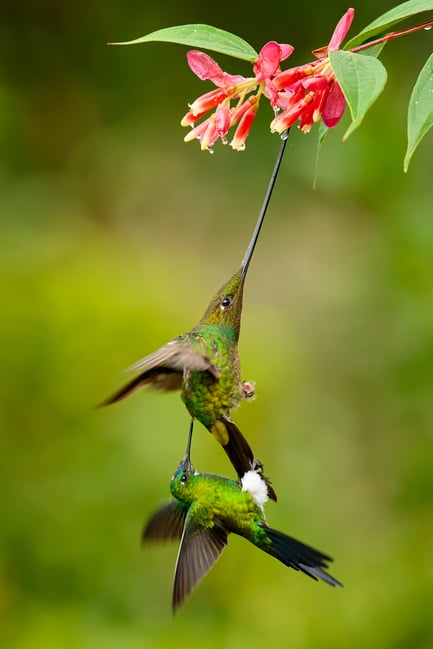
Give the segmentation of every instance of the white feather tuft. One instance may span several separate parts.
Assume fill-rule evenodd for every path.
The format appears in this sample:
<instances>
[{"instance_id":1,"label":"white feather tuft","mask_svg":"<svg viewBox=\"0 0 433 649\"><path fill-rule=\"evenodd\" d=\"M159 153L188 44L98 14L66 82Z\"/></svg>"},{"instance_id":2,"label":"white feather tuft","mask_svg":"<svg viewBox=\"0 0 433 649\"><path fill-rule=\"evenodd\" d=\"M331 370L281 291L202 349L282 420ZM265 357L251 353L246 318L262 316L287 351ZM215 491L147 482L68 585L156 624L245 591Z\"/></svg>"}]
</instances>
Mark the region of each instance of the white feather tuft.
<instances>
[{"instance_id":1,"label":"white feather tuft","mask_svg":"<svg viewBox=\"0 0 433 649\"><path fill-rule=\"evenodd\" d=\"M262 508L264 504L268 501L268 492L266 483L256 471L252 470L246 472L241 479L242 490L250 493L254 501L258 507Z\"/></svg>"}]
</instances>

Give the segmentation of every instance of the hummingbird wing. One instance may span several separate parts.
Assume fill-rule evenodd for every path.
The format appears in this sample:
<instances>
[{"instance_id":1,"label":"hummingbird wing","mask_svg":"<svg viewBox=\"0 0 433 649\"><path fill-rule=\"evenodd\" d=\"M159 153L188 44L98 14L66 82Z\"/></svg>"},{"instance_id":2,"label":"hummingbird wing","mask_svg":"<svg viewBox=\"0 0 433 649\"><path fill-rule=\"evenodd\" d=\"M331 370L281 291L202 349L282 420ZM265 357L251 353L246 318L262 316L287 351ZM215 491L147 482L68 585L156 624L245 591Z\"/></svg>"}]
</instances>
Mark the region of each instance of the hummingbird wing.
<instances>
[{"instance_id":1,"label":"hummingbird wing","mask_svg":"<svg viewBox=\"0 0 433 649\"><path fill-rule=\"evenodd\" d=\"M175 499L169 501L162 506L153 514L144 527L142 534L142 542L153 541L161 541L181 539L185 521L188 510L188 506Z\"/></svg>"},{"instance_id":2,"label":"hummingbird wing","mask_svg":"<svg viewBox=\"0 0 433 649\"><path fill-rule=\"evenodd\" d=\"M289 536L270 528L265 523L261 522L257 524L263 528L267 537L271 541L271 545L257 545L262 549L276 558L287 566L296 570L300 570L311 577L316 580L320 579L332 586L337 586L342 587L342 584L330 575L324 569L328 569L328 563L332 562L332 558L313 548Z\"/></svg>"},{"instance_id":3,"label":"hummingbird wing","mask_svg":"<svg viewBox=\"0 0 433 649\"><path fill-rule=\"evenodd\" d=\"M174 581L172 604L174 613L199 582L215 564L227 544L228 534L220 521L215 520L215 526L208 528L196 525L188 514L177 558Z\"/></svg>"},{"instance_id":4,"label":"hummingbird wing","mask_svg":"<svg viewBox=\"0 0 433 649\"><path fill-rule=\"evenodd\" d=\"M185 336L174 339L153 353L140 360L130 367L127 371L140 371L138 375L100 405L109 405L125 398L143 386L148 385L154 388L168 391L181 389L183 374L186 369L204 371L208 371L215 379L219 379L219 372L206 356L199 353Z\"/></svg>"}]
</instances>

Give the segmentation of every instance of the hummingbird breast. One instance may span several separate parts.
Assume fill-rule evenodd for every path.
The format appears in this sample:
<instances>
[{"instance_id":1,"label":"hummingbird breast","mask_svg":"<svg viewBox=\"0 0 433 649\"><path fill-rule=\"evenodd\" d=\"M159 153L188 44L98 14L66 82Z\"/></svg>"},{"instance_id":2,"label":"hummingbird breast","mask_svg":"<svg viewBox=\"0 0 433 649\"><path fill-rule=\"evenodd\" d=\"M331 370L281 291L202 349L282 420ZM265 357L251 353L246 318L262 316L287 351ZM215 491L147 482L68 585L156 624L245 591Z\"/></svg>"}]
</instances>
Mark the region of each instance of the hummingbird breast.
<instances>
[{"instance_id":1,"label":"hummingbird breast","mask_svg":"<svg viewBox=\"0 0 433 649\"><path fill-rule=\"evenodd\" d=\"M230 410L238 406L243 396L243 391L240 379L240 362L236 342L227 330L221 327L209 325L201 327L199 332L191 334L192 338L191 342L202 355L208 358L217 371L220 378L216 378L209 371L185 370L183 377L181 396L191 416L199 420L205 427L209 428L219 419L229 414Z\"/></svg>"}]
</instances>

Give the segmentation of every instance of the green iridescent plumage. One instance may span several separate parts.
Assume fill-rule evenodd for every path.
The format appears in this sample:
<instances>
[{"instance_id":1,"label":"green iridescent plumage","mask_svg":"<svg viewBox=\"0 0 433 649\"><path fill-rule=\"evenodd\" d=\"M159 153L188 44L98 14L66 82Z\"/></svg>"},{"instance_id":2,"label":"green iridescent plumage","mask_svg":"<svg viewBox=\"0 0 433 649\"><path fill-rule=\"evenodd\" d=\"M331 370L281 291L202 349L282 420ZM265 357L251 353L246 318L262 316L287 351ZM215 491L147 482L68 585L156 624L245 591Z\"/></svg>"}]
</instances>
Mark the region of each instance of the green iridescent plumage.
<instances>
[{"instance_id":1,"label":"green iridescent plumage","mask_svg":"<svg viewBox=\"0 0 433 649\"><path fill-rule=\"evenodd\" d=\"M303 572L316 580L322 580L333 586L342 585L325 571L332 558L295 539L271 528L266 523L263 506L267 498L267 486L258 474L251 471L242 478L241 483L218 475L197 472L191 465L189 457L190 441L189 437L187 453L171 479L170 487L173 498L155 512L143 530L143 541L160 540L181 540L175 571L172 606L175 611L216 562L228 542L229 533L240 535L287 566Z\"/></svg>"}]
</instances>

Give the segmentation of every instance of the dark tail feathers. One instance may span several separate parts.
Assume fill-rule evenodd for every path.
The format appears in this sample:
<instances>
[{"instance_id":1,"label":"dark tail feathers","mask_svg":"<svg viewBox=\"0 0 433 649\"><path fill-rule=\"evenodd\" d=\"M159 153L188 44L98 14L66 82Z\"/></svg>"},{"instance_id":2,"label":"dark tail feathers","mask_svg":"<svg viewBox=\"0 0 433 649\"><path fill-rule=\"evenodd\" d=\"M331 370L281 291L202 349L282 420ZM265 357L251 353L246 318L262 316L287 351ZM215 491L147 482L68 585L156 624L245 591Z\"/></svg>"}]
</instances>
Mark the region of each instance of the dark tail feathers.
<instances>
[{"instance_id":1,"label":"dark tail feathers","mask_svg":"<svg viewBox=\"0 0 433 649\"><path fill-rule=\"evenodd\" d=\"M263 465L256 459L250 446L241 432L233 422L229 418L224 418L224 423L228 433L228 442L223 447L237 473L238 477L242 478L245 473L249 471L254 470L261 475L267 486L268 490L268 495L270 499L277 501L277 497L269 479L262 474Z\"/></svg>"},{"instance_id":2,"label":"dark tail feathers","mask_svg":"<svg viewBox=\"0 0 433 649\"><path fill-rule=\"evenodd\" d=\"M263 526L270 541L271 545L263 549L287 566L296 570L300 570L311 577L316 580L322 580L332 586L337 586L342 587L342 584L335 579L323 569L328 567L328 563L332 561L330 557L311 547L291 537L266 526Z\"/></svg>"}]
</instances>

